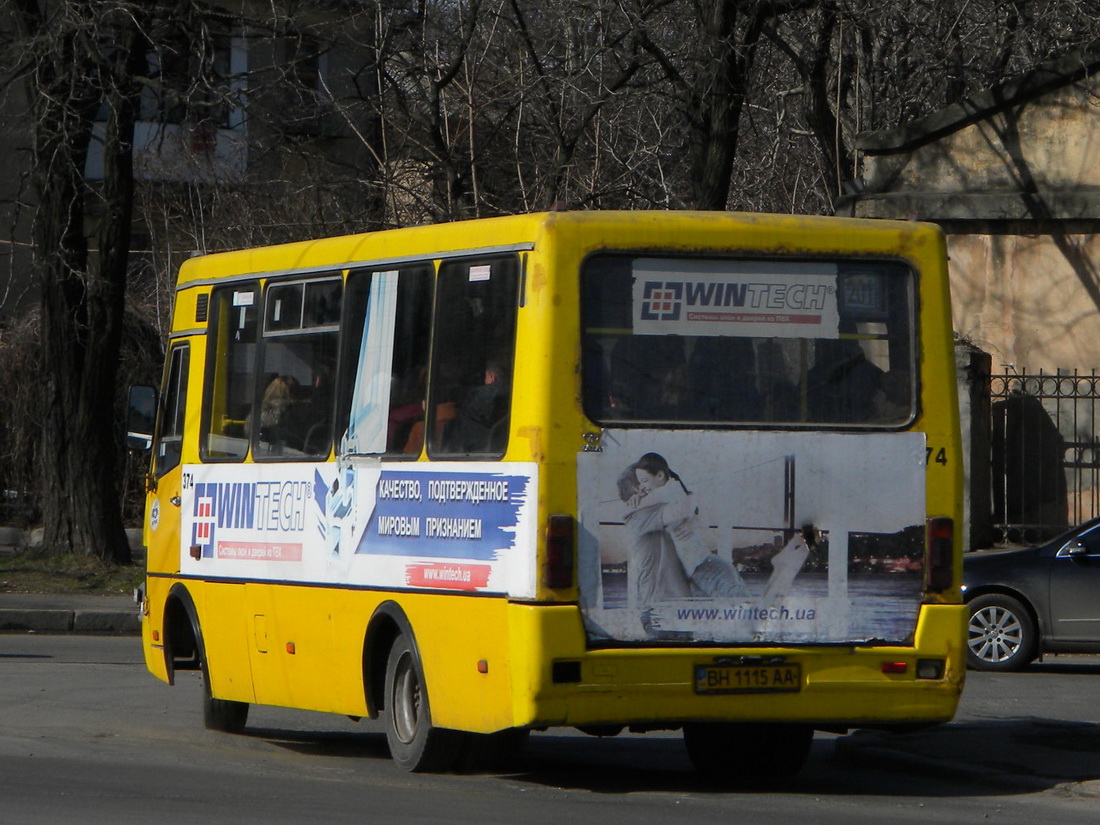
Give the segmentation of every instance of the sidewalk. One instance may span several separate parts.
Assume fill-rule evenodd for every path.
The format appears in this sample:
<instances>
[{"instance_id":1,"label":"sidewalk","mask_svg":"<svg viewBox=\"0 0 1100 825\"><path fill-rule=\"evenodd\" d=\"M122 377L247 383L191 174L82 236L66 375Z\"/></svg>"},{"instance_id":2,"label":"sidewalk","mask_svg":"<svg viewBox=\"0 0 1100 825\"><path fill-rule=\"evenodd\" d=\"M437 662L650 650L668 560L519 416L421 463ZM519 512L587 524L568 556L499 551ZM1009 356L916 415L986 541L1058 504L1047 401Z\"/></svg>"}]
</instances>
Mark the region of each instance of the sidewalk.
<instances>
[{"instance_id":1,"label":"sidewalk","mask_svg":"<svg viewBox=\"0 0 1100 825\"><path fill-rule=\"evenodd\" d=\"M140 635L140 616L132 597L67 594L20 594L0 593L0 632L76 633L108 635Z\"/></svg>"}]
</instances>

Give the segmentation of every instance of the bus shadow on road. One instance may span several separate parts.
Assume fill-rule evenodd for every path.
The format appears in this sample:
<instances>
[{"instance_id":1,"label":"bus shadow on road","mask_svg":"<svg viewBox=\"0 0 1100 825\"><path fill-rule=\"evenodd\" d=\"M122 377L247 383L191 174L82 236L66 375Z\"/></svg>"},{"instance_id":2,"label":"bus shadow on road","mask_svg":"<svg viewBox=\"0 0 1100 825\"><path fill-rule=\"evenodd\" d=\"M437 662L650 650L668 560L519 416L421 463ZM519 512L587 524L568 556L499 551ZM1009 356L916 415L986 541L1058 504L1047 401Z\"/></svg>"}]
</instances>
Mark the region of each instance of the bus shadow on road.
<instances>
[{"instance_id":1,"label":"bus shadow on road","mask_svg":"<svg viewBox=\"0 0 1100 825\"><path fill-rule=\"evenodd\" d=\"M543 786L607 794L708 792L921 797L934 798L1033 793L1074 783L1100 780L1100 725L1033 718L990 722L954 723L907 733L860 731L839 738L818 734L804 770L792 778L767 782L715 784L694 772L679 735L598 738L560 733L532 735L524 749L509 757L505 769L498 764L459 773ZM390 761L384 734L372 732L336 732L259 727L246 729L244 734L308 757Z\"/></svg>"},{"instance_id":2,"label":"bus shadow on road","mask_svg":"<svg viewBox=\"0 0 1100 825\"><path fill-rule=\"evenodd\" d=\"M336 731L310 731L247 727L242 735L265 740L270 744L289 751L307 756L359 759L389 759L390 755L384 735L380 733Z\"/></svg>"},{"instance_id":3,"label":"bus shadow on road","mask_svg":"<svg viewBox=\"0 0 1100 825\"><path fill-rule=\"evenodd\" d=\"M1067 784L1100 780L1100 724L1030 717L986 722L953 723L908 733L855 732L838 743L838 751L847 761L860 765L908 764L945 777L1014 788L1023 794Z\"/></svg>"},{"instance_id":4,"label":"bus shadow on road","mask_svg":"<svg viewBox=\"0 0 1100 825\"><path fill-rule=\"evenodd\" d=\"M772 793L943 798L1033 793L1069 784L1100 779L1100 725L1035 719L934 727L920 732L897 734L862 732L835 738L818 734L806 767L793 778L771 782L738 784L735 776L729 786L717 786L694 772L678 737L593 740L575 736L535 736L509 776L511 780L611 794L639 792L689 792Z\"/></svg>"}]
</instances>

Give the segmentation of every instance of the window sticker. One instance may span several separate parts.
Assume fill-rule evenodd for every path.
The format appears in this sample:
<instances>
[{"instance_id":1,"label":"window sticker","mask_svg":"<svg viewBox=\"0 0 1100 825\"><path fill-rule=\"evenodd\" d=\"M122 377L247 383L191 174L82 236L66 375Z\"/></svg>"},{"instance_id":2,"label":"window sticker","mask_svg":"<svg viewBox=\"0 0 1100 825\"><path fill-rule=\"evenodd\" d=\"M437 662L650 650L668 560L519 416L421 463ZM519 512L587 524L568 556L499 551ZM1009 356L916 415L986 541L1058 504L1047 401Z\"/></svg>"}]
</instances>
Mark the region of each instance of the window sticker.
<instances>
[{"instance_id":1,"label":"window sticker","mask_svg":"<svg viewBox=\"0 0 1100 825\"><path fill-rule=\"evenodd\" d=\"M796 338L837 338L839 333L836 265L819 263L668 259L637 259L633 271L633 330L635 334L662 335Z\"/></svg>"}]
</instances>

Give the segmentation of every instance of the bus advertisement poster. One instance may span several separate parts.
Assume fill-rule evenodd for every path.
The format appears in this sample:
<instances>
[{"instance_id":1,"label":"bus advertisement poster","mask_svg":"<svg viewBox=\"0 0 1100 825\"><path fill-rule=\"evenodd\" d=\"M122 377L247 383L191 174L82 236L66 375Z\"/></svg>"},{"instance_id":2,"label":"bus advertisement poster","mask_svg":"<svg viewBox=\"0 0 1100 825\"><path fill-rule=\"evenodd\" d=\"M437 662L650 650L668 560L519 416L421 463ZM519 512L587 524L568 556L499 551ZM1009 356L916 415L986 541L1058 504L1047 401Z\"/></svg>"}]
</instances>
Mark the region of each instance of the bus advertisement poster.
<instances>
[{"instance_id":1,"label":"bus advertisement poster","mask_svg":"<svg viewBox=\"0 0 1100 825\"><path fill-rule=\"evenodd\" d=\"M532 464L433 464L422 468L408 463L385 467L377 459L350 457L336 463L303 463L272 465L194 465L186 468L182 500L181 571L186 575L259 580L534 595L534 575L534 515L537 468Z\"/></svg>"},{"instance_id":2,"label":"bus advertisement poster","mask_svg":"<svg viewBox=\"0 0 1100 825\"><path fill-rule=\"evenodd\" d=\"M605 433L602 451L579 456L578 502L581 524L579 554L581 597L588 635L595 641L692 641L726 643L853 643L874 640L901 642L912 637L923 592L925 493L925 436L921 433L703 433L653 430Z\"/></svg>"}]
</instances>

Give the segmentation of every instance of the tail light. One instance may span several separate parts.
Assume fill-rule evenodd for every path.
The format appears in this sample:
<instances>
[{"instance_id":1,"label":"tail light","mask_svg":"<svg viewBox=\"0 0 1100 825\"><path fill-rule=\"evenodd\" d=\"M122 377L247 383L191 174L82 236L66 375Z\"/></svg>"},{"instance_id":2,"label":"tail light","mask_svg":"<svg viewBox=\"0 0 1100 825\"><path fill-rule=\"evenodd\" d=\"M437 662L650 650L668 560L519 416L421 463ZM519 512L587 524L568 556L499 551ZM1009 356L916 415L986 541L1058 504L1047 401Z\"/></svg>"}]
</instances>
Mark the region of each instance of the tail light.
<instances>
[{"instance_id":1,"label":"tail light","mask_svg":"<svg viewBox=\"0 0 1100 825\"><path fill-rule=\"evenodd\" d=\"M547 522L546 541L546 564L544 581L547 588L560 589L572 587L574 580L574 521L571 515L550 515Z\"/></svg>"},{"instance_id":2,"label":"tail light","mask_svg":"<svg viewBox=\"0 0 1100 825\"><path fill-rule=\"evenodd\" d=\"M937 517L928 520L927 527L926 570L926 590L930 592L941 592L951 588L954 582L954 524L952 518Z\"/></svg>"}]
</instances>

